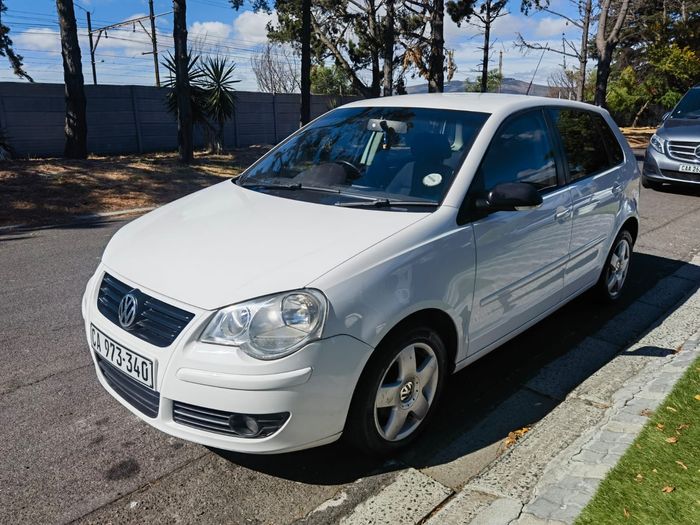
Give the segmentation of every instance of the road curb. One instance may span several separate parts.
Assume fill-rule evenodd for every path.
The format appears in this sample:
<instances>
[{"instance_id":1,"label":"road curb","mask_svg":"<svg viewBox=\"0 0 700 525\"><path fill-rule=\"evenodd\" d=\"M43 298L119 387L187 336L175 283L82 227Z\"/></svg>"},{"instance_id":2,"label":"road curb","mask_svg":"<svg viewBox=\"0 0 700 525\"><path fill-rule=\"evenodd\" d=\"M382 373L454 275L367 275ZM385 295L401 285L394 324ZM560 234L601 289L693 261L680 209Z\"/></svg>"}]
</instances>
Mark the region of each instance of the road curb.
<instances>
[{"instance_id":1,"label":"road curb","mask_svg":"<svg viewBox=\"0 0 700 525\"><path fill-rule=\"evenodd\" d=\"M640 299L570 351L545 367L522 388L538 391L546 381L538 381L538 375L554 374L561 366L576 366L581 357L606 360L604 365L591 374L579 385L564 394L564 399L515 444L456 492L414 468L407 471L432 480L431 489L444 495L427 515L410 507L398 515L393 504L390 522L370 516L366 511L387 500L382 495L400 492L404 501L424 501L424 492L402 482L400 476L378 494L359 504L341 523L363 524L394 523L437 525L468 524L509 524L530 525L571 523L594 493L598 483L614 465L646 421L646 417L638 414L643 409L634 405L623 410L631 399L642 399L641 404L650 407L664 398L699 350L695 345L692 351L672 353L700 331L700 255L659 282ZM616 322L629 322L627 311L639 304L653 315L645 333L635 342L619 341L608 333ZM568 477L558 477L574 455L580 454L586 445L595 447L596 440L605 440L607 450L601 455L586 454ZM677 295L676 279L683 279L691 289L670 308L658 308L671 287ZM669 372L662 383L654 382L663 371ZM663 355L653 350L670 349L670 353ZM652 395L644 389L650 385L656 390ZM558 392L541 392L555 398Z\"/></svg>"},{"instance_id":2,"label":"road curb","mask_svg":"<svg viewBox=\"0 0 700 525\"><path fill-rule=\"evenodd\" d=\"M77 224L87 223L104 219L117 217L123 215L128 215L147 212L156 209L156 205L149 207L145 207L122 210L118 210L109 212L102 212L80 215L73 217L68 221L34 226L30 224L20 224L0 226L0 234L12 233L16 231L20 231L28 229L37 230L50 229L62 227L68 227Z\"/></svg>"}]
</instances>

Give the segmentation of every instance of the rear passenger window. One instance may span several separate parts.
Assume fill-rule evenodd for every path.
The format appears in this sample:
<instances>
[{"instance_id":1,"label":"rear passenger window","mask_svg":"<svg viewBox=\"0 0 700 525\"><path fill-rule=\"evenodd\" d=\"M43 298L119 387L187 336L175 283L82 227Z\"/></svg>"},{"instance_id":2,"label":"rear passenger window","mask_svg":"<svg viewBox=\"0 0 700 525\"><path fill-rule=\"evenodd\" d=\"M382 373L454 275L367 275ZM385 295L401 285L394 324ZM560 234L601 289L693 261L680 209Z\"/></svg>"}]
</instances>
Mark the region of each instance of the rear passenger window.
<instances>
[{"instance_id":1,"label":"rear passenger window","mask_svg":"<svg viewBox=\"0 0 700 525\"><path fill-rule=\"evenodd\" d=\"M482 190L489 190L498 184L509 182L523 182L532 184L541 190L556 186L557 178L554 149L543 114L540 110L519 115L509 120L497 133L492 141L479 169L478 184Z\"/></svg>"},{"instance_id":2,"label":"rear passenger window","mask_svg":"<svg viewBox=\"0 0 700 525\"><path fill-rule=\"evenodd\" d=\"M571 181L575 181L588 176L594 175L617 165L623 161L623 153L615 136L602 116L596 113L581 110L569 109L552 109L550 113L561 138Z\"/></svg>"}]
</instances>

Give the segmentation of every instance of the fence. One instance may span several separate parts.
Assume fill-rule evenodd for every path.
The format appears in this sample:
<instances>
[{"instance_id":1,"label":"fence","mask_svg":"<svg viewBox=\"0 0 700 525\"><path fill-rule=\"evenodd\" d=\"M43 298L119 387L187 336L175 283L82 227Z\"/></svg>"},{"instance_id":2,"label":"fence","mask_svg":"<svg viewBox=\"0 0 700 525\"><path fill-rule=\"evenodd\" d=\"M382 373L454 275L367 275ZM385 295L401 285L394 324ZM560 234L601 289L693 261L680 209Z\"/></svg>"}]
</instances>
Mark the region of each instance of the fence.
<instances>
[{"instance_id":1,"label":"fence","mask_svg":"<svg viewBox=\"0 0 700 525\"><path fill-rule=\"evenodd\" d=\"M144 86L86 85L88 136L88 150L95 154L117 154L174 150L177 146L177 128L174 116L167 112L165 105L166 89ZM0 128L17 156L59 156L63 153L65 112L64 89L62 84L33 84L13 82L0 82ZM300 94L273 94L238 91L234 118L225 124L224 143L226 147L277 143L298 128L300 105ZM352 97L338 97L313 95L311 107L312 117L320 115L334 106L350 101ZM195 129L195 146L203 146L203 134Z\"/></svg>"}]
</instances>

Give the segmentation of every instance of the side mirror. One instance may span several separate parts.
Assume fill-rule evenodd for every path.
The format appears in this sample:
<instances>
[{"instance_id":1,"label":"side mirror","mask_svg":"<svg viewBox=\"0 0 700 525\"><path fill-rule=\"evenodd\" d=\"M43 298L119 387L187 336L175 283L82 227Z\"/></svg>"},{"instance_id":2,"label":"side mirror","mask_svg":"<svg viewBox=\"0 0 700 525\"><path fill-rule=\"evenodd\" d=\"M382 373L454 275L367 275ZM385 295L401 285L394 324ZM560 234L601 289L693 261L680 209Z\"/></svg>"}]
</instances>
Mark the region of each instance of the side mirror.
<instances>
[{"instance_id":1,"label":"side mirror","mask_svg":"<svg viewBox=\"0 0 700 525\"><path fill-rule=\"evenodd\" d=\"M519 182L501 183L489 190L484 198L477 199L476 204L476 208L488 211L519 211L537 208L542 205L542 197L535 187L531 184Z\"/></svg>"}]
</instances>

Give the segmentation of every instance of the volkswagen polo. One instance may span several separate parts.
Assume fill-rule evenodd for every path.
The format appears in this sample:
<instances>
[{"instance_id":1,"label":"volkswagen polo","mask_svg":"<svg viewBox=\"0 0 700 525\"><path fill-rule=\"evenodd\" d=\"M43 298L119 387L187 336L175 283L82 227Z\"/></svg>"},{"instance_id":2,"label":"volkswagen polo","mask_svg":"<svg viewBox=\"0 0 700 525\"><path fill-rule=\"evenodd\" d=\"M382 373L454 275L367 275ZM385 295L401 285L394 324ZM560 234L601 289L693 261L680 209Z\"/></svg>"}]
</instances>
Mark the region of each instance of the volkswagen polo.
<instances>
[{"instance_id":1,"label":"volkswagen polo","mask_svg":"<svg viewBox=\"0 0 700 525\"><path fill-rule=\"evenodd\" d=\"M581 103L516 95L474 94L431 94L358 101L326 113L276 146L241 175L164 206L122 227L110 241L81 301L88 342L100 384L126 408L151 425L171 435L213 447L251 453L275 453L332 443L343 434L370 453L388 454L411 442L429 422L448 376L490 352L588 289L613 302L622 294L638 229L639 172L630 148L605 110Z\"/></svg>"}]
</instances>

